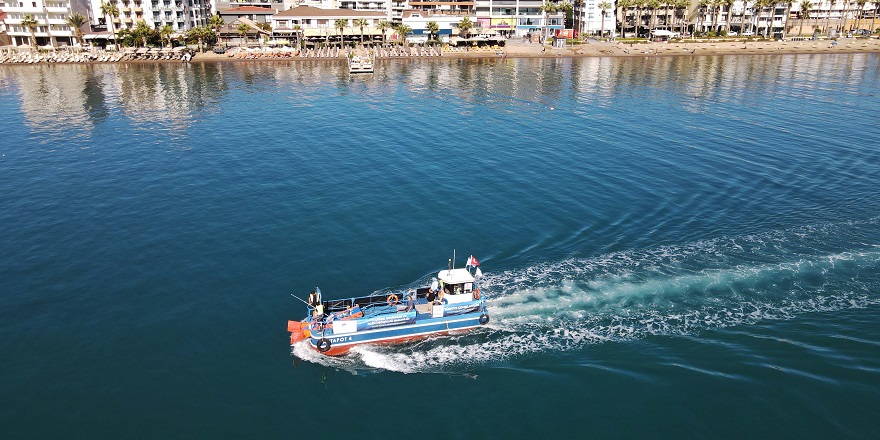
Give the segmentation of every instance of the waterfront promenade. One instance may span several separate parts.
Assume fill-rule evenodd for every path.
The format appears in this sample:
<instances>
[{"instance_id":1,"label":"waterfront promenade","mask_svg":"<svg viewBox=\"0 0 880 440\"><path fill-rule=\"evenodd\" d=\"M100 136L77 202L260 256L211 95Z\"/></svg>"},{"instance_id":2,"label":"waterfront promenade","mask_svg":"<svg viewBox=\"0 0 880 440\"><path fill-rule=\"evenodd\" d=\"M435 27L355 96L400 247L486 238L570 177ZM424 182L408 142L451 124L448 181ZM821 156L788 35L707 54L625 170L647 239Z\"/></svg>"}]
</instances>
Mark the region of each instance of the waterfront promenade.
<instances>
[{"instance_id":1,"label":"waterfront promenade","mask_svg":"<svg viewBox=\"0 0 880 440\"><path fill-rule=\"evenodd\" d=\"M786 54L811 53L851 53L880 52L880 38L842 38L838 40L798 41L699 41L687 40L672 42L631 43L627 42L601 42L593 40L563 48L511 40L503 48L444 48L440 54L430 51L432 57L459 58L499 58L594 57L634 57ZM238 62L284 60L343 60L345 51L336 51L334 56L307 56L294 51L280 52L283 56L269 55L263 53L249 57L235 56L238 49L234 48L229 52L220 55L212 52L195 53L192 62L199 62L238 61ZM180 62L180 57L156 57L157 59L131 59L108 52L101 52L106 55L85 60L80 57L81 62ZM429 56L425 50L411 50L412 55L402 56L401 50L387 51L380 58L421 58ZM16 63L11 56L0 56L0 64L32 64L33 62ZM44 55L39 62L47 62Z\"/></svg>"}]
</instances>

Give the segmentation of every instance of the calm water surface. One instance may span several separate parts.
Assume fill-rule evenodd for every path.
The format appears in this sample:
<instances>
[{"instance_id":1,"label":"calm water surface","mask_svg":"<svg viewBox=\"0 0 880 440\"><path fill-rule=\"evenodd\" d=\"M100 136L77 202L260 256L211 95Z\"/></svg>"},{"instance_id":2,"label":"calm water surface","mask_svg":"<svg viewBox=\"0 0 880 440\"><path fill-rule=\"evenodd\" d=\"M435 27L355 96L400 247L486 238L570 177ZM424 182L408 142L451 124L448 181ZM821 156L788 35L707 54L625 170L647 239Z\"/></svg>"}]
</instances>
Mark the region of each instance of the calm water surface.
<instances>
[{"instance_id":1,"label":"calm water surface","mask_svg":"<svg viewBox=\"0 0 880 440\"><path fill-rule=\"evenodd\" d=\"M341 63L0 66L0 397L0 438L793 438L875 438L880 424L880 192L879 55L842 54L738 57L391 61L379 64L375 75L350 77ZM318 284L329 299L424 284L451 257L455 248L459 267L470 253L482 261L492 322L478 332L395 347L362 347L346 358L328 359L287 343L286 321L305 314L300 298Z\"/></svg>"}]
</instances>

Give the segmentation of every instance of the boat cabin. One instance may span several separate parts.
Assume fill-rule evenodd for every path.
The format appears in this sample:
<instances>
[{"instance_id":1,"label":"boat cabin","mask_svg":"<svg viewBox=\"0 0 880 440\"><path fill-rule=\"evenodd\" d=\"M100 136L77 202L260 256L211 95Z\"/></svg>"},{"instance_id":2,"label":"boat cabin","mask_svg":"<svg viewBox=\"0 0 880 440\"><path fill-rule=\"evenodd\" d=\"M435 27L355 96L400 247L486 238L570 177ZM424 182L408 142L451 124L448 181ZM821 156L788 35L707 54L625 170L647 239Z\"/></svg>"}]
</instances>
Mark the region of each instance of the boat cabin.
<instances>
[{"instance_id":1,"label":"boat cabin","mask_svg":"<svg viewBox=\"0 0 880 440\"><path fill-rule=\"evenodd\" d=\"M444 298L449 304L471 301L475 299L474 291L475 287L475 279L467 269L459 268L460 269L443 270L437 273L437 277L442 283L442 289L446 292ZM419 297L426 297L430 288L420 288L417 291Z\"/></svg>"}]
</instances>

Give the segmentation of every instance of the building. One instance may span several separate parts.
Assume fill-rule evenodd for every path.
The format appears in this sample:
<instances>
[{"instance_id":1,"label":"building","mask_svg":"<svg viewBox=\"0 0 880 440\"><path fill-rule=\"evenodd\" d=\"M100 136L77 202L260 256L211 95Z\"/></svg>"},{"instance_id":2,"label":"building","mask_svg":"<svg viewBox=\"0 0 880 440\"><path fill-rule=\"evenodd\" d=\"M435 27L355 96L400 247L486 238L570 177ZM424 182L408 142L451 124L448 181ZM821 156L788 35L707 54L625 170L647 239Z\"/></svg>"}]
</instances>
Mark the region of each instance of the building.
<instances>
[{"instance_id":1,"label":"building","mask_svg":"<svg viewBox=\"0 0 880 440\"><path fill-rule=\"evenodd\" d=\"M198 26L206 26L211 13L210 0L108 0L117 7L118 16L112 18L113 29L116 33L121 29L132 29L139 21L143 21L152 28L158 29L168 24L176 33L183 33ZM101 2L97 0L92 0L92 15L99 26L106 26L108 17L104 16L101 10Z\"/></svg>"},{"instance_id":2,"label":"building","mask_svg":"<svg viewBox=\"0 0 880 440\"><path fill-rule=\"evenodd\" d=\"M225 23L233 23L237 21L241 18L245 18L255 23L271 23L271 17L280 11L267 7L247 6L240 6L232 8L218 11L218 15L223 19Z\"/></svg>"},{"instance_id":3,"label":"building","mask_svg":"<svg viewBox=\"0 0 880 440\"><path fill-rule=\"evenodd\" d=\"M348 9L328 9L309 6L299 6L274 15L271 19L271 23L274 38L288 40L300 38L313 41L339 41L340 33L336 26L336 21L341 19L347 21L347 26L342 33L342 37L351 41L359 41L361 34L361 28L353 26L354 20L363 19L368 23L363 30L363 34L366 39L381 39L382 33L378 26L381 21L387 21L388 13L378 11L363 11Z\"/></svg>"},{"instance_id":4,"label":"building","mask_svg":"<svg viewBox=\"0 0 880 440\"><path fill-rule=\"evenodd\" d=\"M552 35L557 30L564 29L564 14L561 10L545 15L541 8L544 0L475 0L475 12L479 26L484 29L491 29L508 36L519 36L547 32ZM551 0L551 2L558 6L562 4L563 0Z\"/></svg>"},{"instance_id":5,"label":"building","mask_svg":"<svg viewBox=\"0 0 880 440\"><path fill-rule=\"evenodd\" d=\"M12 45L19 46L30 46L31 30L20 23L28 15L33 16L37 23L33 33L37 46L71 46L76 44L76 31L67 22L67 18L73 12L79 12L87 16L87 7L85 3L75 0L38 0L16 1L5 0L0 6L5 13L4 24L9 39Z\"/></svg>"},{"instance_id":6,"label":"building","mask_svg":"<svg viewBox=\"0 0 880 440\"><path fill-rule=\"evenodd\" d=\"M402 15L402 23L408 26L412 29L411 37L407 38L410 42L425 43L430 37L430 32L428 29L428 23L432 22L436 23L439 31L435 34L435 38L448 43L450 37L459 34L458 25L466 16L476 25L476 18L472 12L469 16L465 13L457 14L453 14L452 11L436 13L423 10L405 10Z\"/></svg>"}]
</instances>

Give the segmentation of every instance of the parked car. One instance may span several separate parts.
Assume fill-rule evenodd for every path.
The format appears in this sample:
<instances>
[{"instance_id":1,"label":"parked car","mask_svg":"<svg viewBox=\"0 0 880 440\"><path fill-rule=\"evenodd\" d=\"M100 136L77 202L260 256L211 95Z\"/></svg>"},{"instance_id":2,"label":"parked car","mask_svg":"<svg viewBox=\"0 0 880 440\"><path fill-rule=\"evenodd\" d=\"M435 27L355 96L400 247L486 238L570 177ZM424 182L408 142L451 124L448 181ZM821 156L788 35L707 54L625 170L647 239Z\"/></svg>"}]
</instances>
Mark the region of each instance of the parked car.
<instances>
[{"instance_id":1,"label":"parked car","mask_svg":"<svg viewBox=\"0 0 880 440\"><path fill-rule=\"evenodd\" d=\"M756 34L752 31L746 31L742 33L742 36L753 36Z\"/></svg>"}]
</instances>

